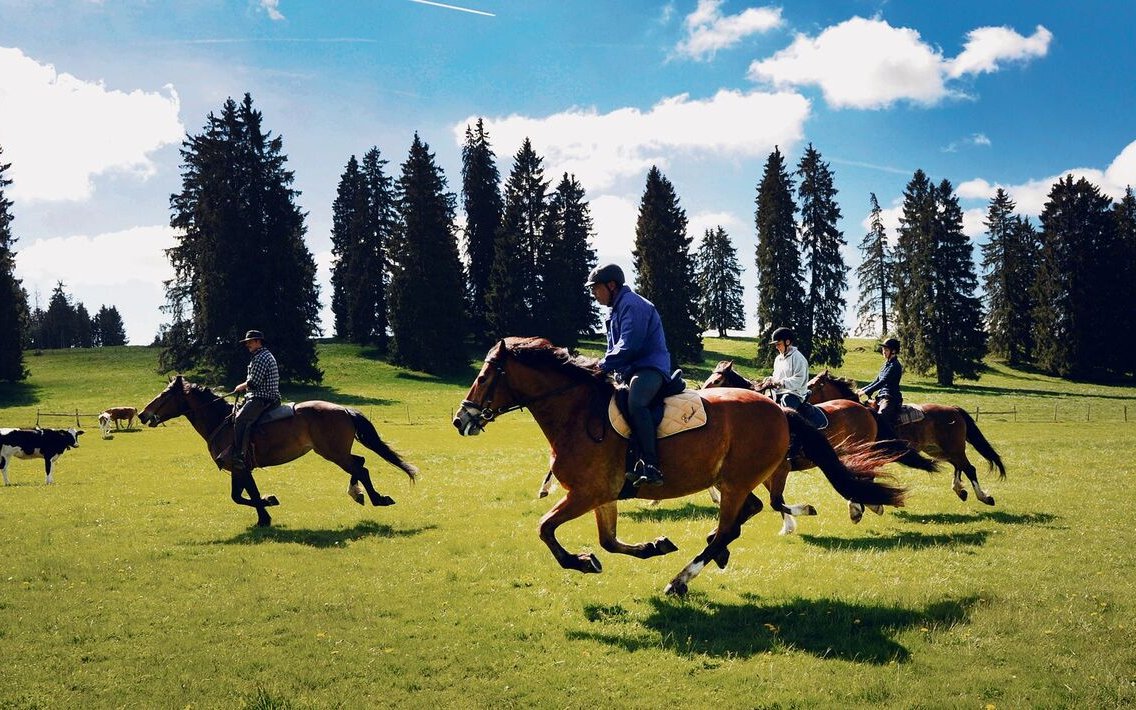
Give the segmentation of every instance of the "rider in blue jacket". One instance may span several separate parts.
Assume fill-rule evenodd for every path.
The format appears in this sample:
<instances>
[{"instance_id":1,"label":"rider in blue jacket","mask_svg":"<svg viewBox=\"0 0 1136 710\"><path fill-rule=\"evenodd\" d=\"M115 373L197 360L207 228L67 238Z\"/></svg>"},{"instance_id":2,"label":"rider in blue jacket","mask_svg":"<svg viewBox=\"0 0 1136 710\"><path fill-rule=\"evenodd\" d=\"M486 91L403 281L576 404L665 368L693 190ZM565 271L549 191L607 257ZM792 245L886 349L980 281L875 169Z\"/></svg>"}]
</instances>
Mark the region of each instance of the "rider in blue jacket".
<instances>
[{"instance_id":1,"label":"rider in blue jacket","mask_svg":"<svg viewBox=\"0 0 1136 710\"><path fill-rule=\"evenodd\" d=\"M609 264L592 270L587 283L596 301L610 308L610 315L606 323L607 339L606 353L599 363L601 371L615 373L618 380L629 385L628 405L630 426L640 454L640 460L627 476L633 485L661 485L664 481L658 466L655 426L648 405L667 381L671 362L661 319L654 305L627 286L622 269L617 264Z\"/></svg>"},{"instance_id":2,"label":"rider in blue jacket","mask_svg":"<svg viewBox=\"0 0 1136 710\"><path fill-rule=\"evenodd\" d=\"M857 390L857 394L868 396L874 393L878 408L879 420L887 427L880 432L880 438L896 438L895 430L902 403L902 395L899 384L903 373L903 368L898 358L900 343L896 338L887 338L880 349L885 361L874 381Z\"/></svg>"}]
</instances>

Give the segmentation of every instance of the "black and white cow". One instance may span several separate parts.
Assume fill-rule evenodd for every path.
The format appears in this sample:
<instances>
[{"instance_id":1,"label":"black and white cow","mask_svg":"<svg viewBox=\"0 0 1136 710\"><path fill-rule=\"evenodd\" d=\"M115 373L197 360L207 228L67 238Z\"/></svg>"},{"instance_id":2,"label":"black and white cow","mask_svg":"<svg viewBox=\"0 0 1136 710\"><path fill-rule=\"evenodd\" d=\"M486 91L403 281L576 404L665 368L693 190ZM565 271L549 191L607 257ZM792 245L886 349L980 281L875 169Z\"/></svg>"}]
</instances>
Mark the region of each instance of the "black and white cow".
<instances>
[{"instance_id":1,"label":"black and white cow","mask_svg":"<svg viewBox=\"0 0 1136 710\"><path fill-rule=\"evenodd\" d=\"M68 449L79 446L78 437L85 432L79 429L37 429L0 429L0 472L3 478L4 485L9 485L8 464L12 458L41 458L45 461L46 483L50 485L53 481L53 464Z\"/></svg>"}]
</instances>

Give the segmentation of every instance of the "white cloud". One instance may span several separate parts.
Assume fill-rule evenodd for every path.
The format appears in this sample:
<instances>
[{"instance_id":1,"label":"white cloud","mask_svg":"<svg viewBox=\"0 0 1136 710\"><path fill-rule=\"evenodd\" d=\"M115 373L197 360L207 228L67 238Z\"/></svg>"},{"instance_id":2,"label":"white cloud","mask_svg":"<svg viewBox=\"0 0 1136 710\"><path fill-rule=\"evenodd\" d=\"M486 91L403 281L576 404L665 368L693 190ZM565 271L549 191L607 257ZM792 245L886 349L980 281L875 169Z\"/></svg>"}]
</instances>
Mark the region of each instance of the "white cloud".
<instances>
[{"instance_id":1,"label":"white cloud","mask_svg":"<svg viewBox=\"0 0 1136 710\"><path fill-rule=\"evenodd\" d=\"M1070 175L1077 179L1084 178L1114 200L1122 199L1127 186L1136 186L1136 139L1125 147L1106 169L1079 167L1066 169L1057 174L1015 185L992 183L982 178L977 178L960 183L956 191L961 198L988 200L993 197L997 188L1002 187L1015 203L1017 213L1038 218L1048 200L1048 195L1054 184Z\"/></svg>"},{"instance_id":2,"label":"white cloud","mask_svg":"<svg viewBox=\"0 0 1136 710\"><path fill-rule=\"evenodd\" d=\"M966 49L954 60L945 59L939 50L927 44L915 29L893 27L884 20L855 17L827 28L814 38L800 33L789 47L776 53L773 57L751 63L748 76L755 81L768 81L779 87L815 85L821 89L828 104L836 108L879 109L903 100L927 106L936 104L948 97L963 96L960 91L948 87L946 81L963 75L997 70L999 60L1025 60L1045 54L1051 34L1041 26L1031 38L1024 38L1008 28L979 28L969 33Z\"/></svg>"},{"instance_id":3,"label":"white cloud","mask_svg":"<svg viewBox=\"0 0 1136 710\"><path fill-rule=\"evenodd\" d=\"M281 21L286 19L284 15L279 11L279 0L260 0L260 6L267 14L270 19L274 21Z\"/></svg>"},{"instance_id":4,"label":"white cloud","mask_svg":"<svg viewBox=\"0 0 1136 710\"><path fill-rule=\"evenodd\" d=\"M101 305L115 306L123 317L130 341L135 344L149 344L164 318L158 309L166 301L162 283L175 275L164 251L176 245L173 228L165 225L135 227L117 232L94 235L77 235L36 240L26 244L19 242L16 257L16 277L22 280L33 306L36 293L40 295L40 307L46 308L51 292L60 280L64 283L66 292L85 305L92 316Z\"/></svg>"},{"instance_id":5,"label":"white cloud","mask_svg":"<svg viewBox=\"0 0 1136 710\"><path fill-rule=\"evenodd\" d=\"M955 153L962 147L975 146L988 147L992 145L991 141L984 133L976 133L959 140L953 141L941 149L944 152Z\"/></svg>"},{"instance_id":6,"label":"white cloud","mask_svg":"<svg viewBox=\"0 0 1136 710\"><path fill-rule=\"evenodd\" d=\"M1008 27L982 27L970 31L963 51L954 59L947 62L945 67L948 77L955 78L968 74L990 73L998 70L1000 61L1016 61L1023 62L1038 57L1043 57L1047 54L1052 35L1044 26L1038 25L1033 35L1024 37Z\"/></svg>"},{"instance_id":7,"label":"white cloud","mask_svg":"<svg viewBox=\"0 0 1136 710\"><path fill-rule=\"evenodd\" d=\"M157 170L148 154L164 146L182 141L185 131L178 117L180 102L176 91L168 85L163 93L136 90L129 93L106 89L101 83L82 80L26 56L18 49L0 47L0 144L4 149L5 162L12 163L10 196L23 200L87 200L93 192L92 177L109 172L127 172L145 180Z\"/></svg>"},{"instance_id":8,"label":"white cloud","mask_svg":"<svg viewBox=\"0 0 1136 710\"><path fill-rule=\"evenodd\" d=\"M725 16L720 13L721 0L699 0L697 7L685 20L686 36L675 46L678 55L697 60L712 58L717 51L735 46L748 36L778 28L783 24L780 8L772 7L748 8L736 15Z\"/></svg>"},{"instance_id":9,"label":"white cloud","mask_svg":"<svg viewBox=\"0 0 1136 710\"><path fill-rule=\"evenodd\" d=\"M624 107L602 115L594 109L574 109L544 117L511 116L485 119L486 128L499 156L513 154L528 136L538 154L544 158L545 175L558 176L563 172L574 173L586 189L593 193L611 187L618 179L643 176L653 164L664 170L674 152L697 157L762 157L779 144L784 152L803 139L803 125L810 112L810 102L799 94L788 92L771 93L722 90L707 100L692 100L685 94L664 99L646 111ZM453 126L455 143L462 145L466 126L477 122L474 115ZM509 163L501 168L505 174L512 168Z\"/></svg>"}]
</instances>

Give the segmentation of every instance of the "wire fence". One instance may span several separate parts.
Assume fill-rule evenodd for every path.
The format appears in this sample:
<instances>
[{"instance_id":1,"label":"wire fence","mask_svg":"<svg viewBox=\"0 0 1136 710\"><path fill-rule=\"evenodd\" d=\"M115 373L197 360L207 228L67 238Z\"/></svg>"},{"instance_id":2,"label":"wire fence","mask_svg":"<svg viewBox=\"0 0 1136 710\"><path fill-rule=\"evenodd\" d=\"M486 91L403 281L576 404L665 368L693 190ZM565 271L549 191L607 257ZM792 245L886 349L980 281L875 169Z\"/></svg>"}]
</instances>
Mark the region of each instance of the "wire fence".
<instances>
[{"instance_id":1,"label":"wire fence","mask_svg":"<svg viewBox=\"0 0 1136 710\"><path fill-rule=\"evenodd\" d=\"M1050 403L1018 404L997 408L993 404L984 407L980 404L970 408L966 408L976 421L1002 421L1032 423L1047 422L1051 423L1072 422L1114 422L1125 423L1136 420L1136 401L1132 402L1132 408L1128 402L1104 402L1092 400L1061 400Z\"/></svg>"}]
</instances>

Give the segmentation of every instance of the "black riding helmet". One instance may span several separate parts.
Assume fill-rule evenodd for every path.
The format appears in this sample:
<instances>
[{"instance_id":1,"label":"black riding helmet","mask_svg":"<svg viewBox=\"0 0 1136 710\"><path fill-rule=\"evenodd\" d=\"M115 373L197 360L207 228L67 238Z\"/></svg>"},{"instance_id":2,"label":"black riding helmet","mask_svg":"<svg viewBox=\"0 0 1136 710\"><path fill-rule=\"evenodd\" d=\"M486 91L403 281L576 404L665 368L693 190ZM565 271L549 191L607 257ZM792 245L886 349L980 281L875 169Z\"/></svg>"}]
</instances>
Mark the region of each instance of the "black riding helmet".
<instances>
[{"instance_id":1,"label":"black riding helmet","mask_svg":"<svg viewBox=\"0 0 1136 710\"><path fill-rule=\"evenodd\" d=\"M888 338L882 343L882 347L890 350L893 352L898 352L900 349L900 341L895 338Z\"/></svg>"},{"instance_id":2,"label":"black riding helmet","mask_svg":"<svg viewBox=\"0 0 1136 710\"><path fill-rule=\"evenodd\" d=\"M779 341L796 341L792 330L787 327L779 327L773 331L770 341L770 344L774 344Z\"/></svg>"},{"instance_id":3,"label":"black riding helmet","mask_svg":"<svg viewBox=\"0 0 1136 710\"><path fill-rule=\"evenodd\" d=\"M605 284L609 282L614 282L619 286L625 285L625 277L621 267L613 263L604 265L596 267L590 272L586 285L589 287L595 284Z\"/></svg>"}]
</instances>

